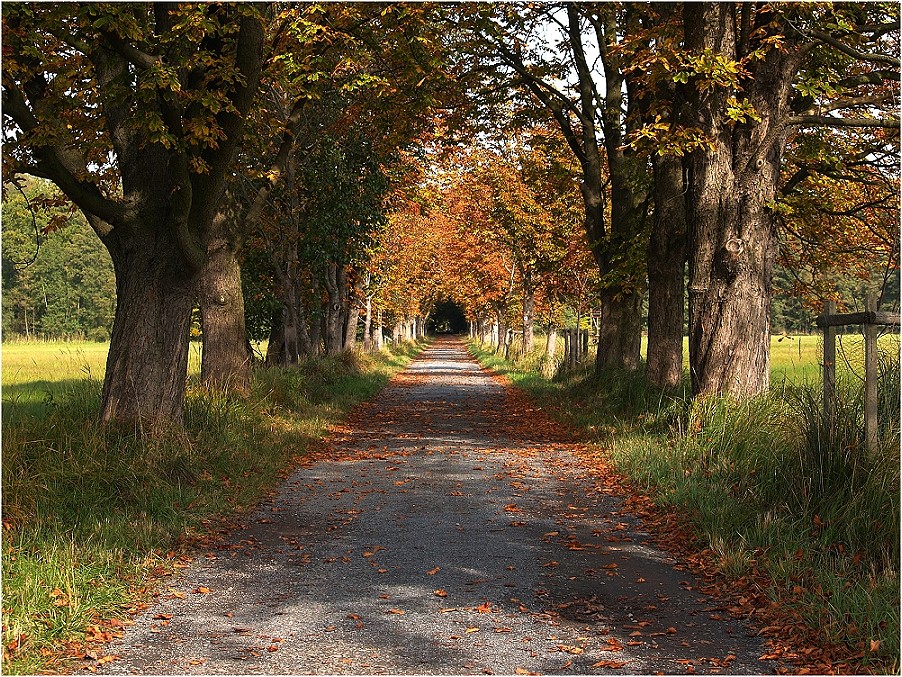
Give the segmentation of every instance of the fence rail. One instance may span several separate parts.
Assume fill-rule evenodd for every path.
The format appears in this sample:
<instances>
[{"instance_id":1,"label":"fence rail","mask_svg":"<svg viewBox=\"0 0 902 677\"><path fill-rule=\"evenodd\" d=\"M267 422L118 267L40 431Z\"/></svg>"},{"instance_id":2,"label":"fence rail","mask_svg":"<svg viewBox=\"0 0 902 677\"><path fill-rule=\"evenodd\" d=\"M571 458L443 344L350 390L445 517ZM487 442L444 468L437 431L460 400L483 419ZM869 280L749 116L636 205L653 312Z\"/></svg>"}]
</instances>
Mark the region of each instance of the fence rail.
<instances>
[{"instance_id":1,"label":"fence rail","mask_svg":"<svg viewBox=\"0 0 902 677\"><path fill-rule=\"evenodd\" d=\"M878 358L877 349L877 326L900 326L900 317L898 313L878 312L876 294L867 294L864 312L837 314L835 302L829 301L825 303L823 314L816 319L817 326L824 330L823 378L823 403L825 420L831 429L836 405L836 326L861 325L864 339L865 375L864 404L866 446L869 452L877 449L879 443L877 419L878 402L877 385Z\"/></svg>"}]
</instances>

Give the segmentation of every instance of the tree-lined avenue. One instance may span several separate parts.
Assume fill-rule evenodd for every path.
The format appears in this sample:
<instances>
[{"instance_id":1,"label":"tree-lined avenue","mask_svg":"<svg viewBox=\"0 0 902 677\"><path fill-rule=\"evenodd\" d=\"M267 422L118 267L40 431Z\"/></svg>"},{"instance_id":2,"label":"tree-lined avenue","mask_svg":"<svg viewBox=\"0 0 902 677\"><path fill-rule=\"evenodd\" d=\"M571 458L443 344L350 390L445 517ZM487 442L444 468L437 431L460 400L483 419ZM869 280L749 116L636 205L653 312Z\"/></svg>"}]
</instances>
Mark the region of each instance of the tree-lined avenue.
<instances>
[{"instance_id":1,"label":"tree-lined avenue","mask_svg":"<svg viewBox=\"0 0 902 677\"><path fill-rule=\"evenodd\" d=\"M723 610L723 604L697 591L700 582L655 546L602 473L588 471L573 453L578 444L564 431L469 359L459 338L436 340L379 398L361 408L249 518L247 524L196 560L109 652L120 657L103 668L110 673L349 673L491 674L684 672L690 665L700 672L771 673L775 663L757 660L766 652L763 640Z\"/></svg>"}]
</instances>

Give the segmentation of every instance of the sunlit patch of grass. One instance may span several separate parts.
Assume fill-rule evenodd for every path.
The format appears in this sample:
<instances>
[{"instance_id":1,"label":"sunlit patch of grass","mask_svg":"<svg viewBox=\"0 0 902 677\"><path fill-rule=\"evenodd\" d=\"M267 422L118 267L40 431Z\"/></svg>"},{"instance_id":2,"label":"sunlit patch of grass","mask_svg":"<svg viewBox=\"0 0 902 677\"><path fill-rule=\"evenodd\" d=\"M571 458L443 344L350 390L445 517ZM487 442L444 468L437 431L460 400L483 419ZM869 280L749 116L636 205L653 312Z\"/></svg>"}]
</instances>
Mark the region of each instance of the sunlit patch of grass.
<instances>
[{"instance_id":1,"label":"sunlit patch of grass","mask_svg":"<svg viewBox=\"0 0 902 677\"><path fill-rule=\"evenodd\" d=\"M3 425L3 625L4 673L32 673L66 668L57 658L64 642L84 641L86 628L102 619L122 617L126 608L136 603L155 568L171 566L165 555L192 534L202 533L211 522L250 508L275 485L286 468L356 404L376 393L422 346L406 344L375 355L345 355L308 360L294 369L258 370L249 397L210 392L192 382L185 402L185 428L165 430L151 438L141 438L133 429L96 424L101 382L84 374L77 359L61 370L57 349L28 352L37 369L26 377L21 367L13 384L27 389L29 376L47 384L47 395L35 398L14 392L12 398L4 382Z\"/></svg>"}]
</instances>

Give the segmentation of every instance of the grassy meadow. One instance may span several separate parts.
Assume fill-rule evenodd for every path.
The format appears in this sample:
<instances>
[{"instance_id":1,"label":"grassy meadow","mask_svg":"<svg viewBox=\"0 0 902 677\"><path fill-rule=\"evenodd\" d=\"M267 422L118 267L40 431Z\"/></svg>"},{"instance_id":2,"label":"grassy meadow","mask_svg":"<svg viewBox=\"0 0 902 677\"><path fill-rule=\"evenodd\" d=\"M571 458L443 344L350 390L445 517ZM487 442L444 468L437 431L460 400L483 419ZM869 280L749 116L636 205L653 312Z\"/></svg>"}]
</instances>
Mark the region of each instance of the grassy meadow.
<instances>
[{"instance_id":1,"label":"grassy meadow","mask_svg":"<svg viewBox=\"0 0 902 677\"><path fill-rule=\"evenodd\" d=\"M94 343L11 343L2 345L2 395L3 606L2 617L3 673L14 674L67 671L97 664L81 662L86 657L103 655L99 646L129 623L128 610L150 599L156 577L178 569L195 539L221 528L227 518L246 512L277 484L282 474L357 403L375 394L421 347L410 343L375 355L351 354L308 360L296 369L259 369L248 397L226 396L205 391L196 384L200 352L193 345L184 427L165 431L152 438L140 438L133 429L96 424L107 345Z\"/></svg>"},{"instance_id":2,"label":"grassy meadow","mask_svg":"<svg viewBox=\"0 0 902 677\"><path fill-rule=\"evenodd\" d=\"M612 373L596 380L591 363L549 380L540 374L544 342L535 352L506 362L488 346L472 344L471 349L484 365L508 376L554 416L588 432L598 463L612 464L635 488L687 518L704 546L714 553L720 570L731 580L764 574L769 598L796 615L825 640L843 647L846 670L899 673L900 605L899 336L881 337L880 421L881 445L872 452L864 447L861 372L863 357L861 336L843 335L838 346L837 414L829 423L822 415L820 371L821 345L818 336L772 337L771 393L745 402L713 397L691 400L686 383L678 392L662 393L648 388L642 374Z\"/></svg>"}]
</instances>

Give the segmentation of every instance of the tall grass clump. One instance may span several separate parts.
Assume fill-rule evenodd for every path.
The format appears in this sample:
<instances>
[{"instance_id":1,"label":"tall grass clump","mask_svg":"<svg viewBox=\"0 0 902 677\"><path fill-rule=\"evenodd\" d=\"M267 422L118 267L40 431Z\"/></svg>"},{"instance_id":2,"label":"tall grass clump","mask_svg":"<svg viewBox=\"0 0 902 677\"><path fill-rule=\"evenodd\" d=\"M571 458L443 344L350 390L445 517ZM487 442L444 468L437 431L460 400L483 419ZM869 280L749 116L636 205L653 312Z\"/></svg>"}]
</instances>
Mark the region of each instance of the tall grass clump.
<instances>
[{"instance_id":1,"label":"tall grass clump","mask_svg":"<svg viewBox=\"0 0 902 677\"><path fill-rule=\"evenodd\" d=\"M373 356L344 355L311 359L291 369L258 369L248 396L228 394L189 383L184 427L172 427L145 434L131 426L97 424L101 383L91 379L71 379L49 384L43 401L28 397L8 399L4 382L2 453L3 511L3 638L5 674L61 670L60 655L78 652L88 627L109 618L123 617L127 608L146 595L152 576L172 569L177 553L218 522L250 508L275 486L294 457L301 455L354 405L377 392L420 346L405 346ZM27 383L19 391L28 395Z\"/></svg>"}]
</instances>

